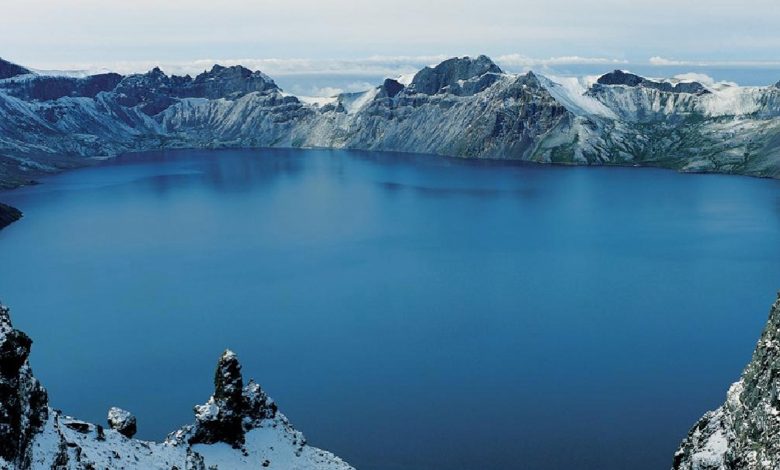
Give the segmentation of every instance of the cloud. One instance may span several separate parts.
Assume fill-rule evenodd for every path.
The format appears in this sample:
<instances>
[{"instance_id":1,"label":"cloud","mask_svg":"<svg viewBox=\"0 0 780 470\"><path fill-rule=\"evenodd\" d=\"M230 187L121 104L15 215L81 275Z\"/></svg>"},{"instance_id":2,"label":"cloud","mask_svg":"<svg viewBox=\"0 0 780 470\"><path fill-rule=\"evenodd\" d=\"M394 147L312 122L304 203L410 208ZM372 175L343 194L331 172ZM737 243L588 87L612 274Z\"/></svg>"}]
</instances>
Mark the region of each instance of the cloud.
<instances>
[{"instance_id":1,"label":"cloud","mask_svg":"<svg viewBox=\"0 0 780 470\"><path fill-rule=\"evenodd\" d=\"M227 66L241 65L254 70L259 70L271 76L300 75L347 75L373 77L381 76L390 77L412 74L426 66L433 66L451 57L447 55L413 55L386 56L378 55L354 59L265 58L213 59L200 59L188 61L124 61L93 63L59 63L49 64L51 68L61 71L84 73L100 73L111 71L123 74L143 73L158 66L168 74L185 75L194 75L209 69L216 64ZM543 58L535 58L520 54L508 54L499 56L494 59L499 66L508 69L543 67L562 65L606 65L627 64L626 60L597 57L566 56Z\"/></svg>"},{"instance_id":2,"label":"cloud","mask_svg":"<svg viewBox=\"0 0 780 470\"><path fill-rule=\"evenodd\" d=\"M507 55L498 56L495 60L498 64L507 67L532 67L545 66L568 65L604 65L627 64L628 60L598 57L564 56L542 59L534 58L519 54L509 54Z\"/></svg>"},{"instance_id":3,"label":"cloud","mask_svg":"<svg viewBox=\"0 0 780 470\"><path fill-rule=\"evenodd\" d=\"M667 59L659 56L654 56L649 59L649 64L656 66L675 66L690 65L690 63L683 61Z\"/></svg>"},{"instance_id":4,"label":"cloud","mask_svg":"<svg viewBox=\"0 0 780 470\"><path fill-rule=\"evenodd\" d=\"M691 60L681 60L669 59L658 56L654 56L648 59L649 64L655 66L679 66L702 67L741 67L745 68L756 67L762 67L771 68L780 67L780 61L770 60L701 60L697 61Z\"/></svg>"}]
</instances>

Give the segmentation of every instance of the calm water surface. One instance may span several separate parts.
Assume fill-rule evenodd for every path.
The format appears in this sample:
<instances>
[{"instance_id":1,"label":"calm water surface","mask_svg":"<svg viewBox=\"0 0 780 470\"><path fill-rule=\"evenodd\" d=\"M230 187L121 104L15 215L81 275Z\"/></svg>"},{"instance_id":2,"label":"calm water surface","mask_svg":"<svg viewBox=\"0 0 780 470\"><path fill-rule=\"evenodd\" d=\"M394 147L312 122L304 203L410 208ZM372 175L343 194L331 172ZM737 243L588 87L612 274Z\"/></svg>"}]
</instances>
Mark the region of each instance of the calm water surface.
<instances>
[{"instance_id":1,"label":"calm water surface","mask_svg":"<svg viewBox=\"0 0 780 470\"><path fill-rule=\"evenodd\" d=\"M15 323L35 339L31 364L59 409L101 423L111 404L137 413L141 437L158 439L193 418L191 406L208 398L216 358L226 346L240 354L246 375L257 379L313 444L329 449L362 469L667 469L678 442L703 412L718 405L748 359L780 282L780 182L737 177L684 175L653 169L543 167L471 162L417 156L329 151L229 151L150 152L50 178L42 185L0 194L0 200L23 209L26 218L0 233L0 295L14 310Z\"/></svg>"}]
</instances>

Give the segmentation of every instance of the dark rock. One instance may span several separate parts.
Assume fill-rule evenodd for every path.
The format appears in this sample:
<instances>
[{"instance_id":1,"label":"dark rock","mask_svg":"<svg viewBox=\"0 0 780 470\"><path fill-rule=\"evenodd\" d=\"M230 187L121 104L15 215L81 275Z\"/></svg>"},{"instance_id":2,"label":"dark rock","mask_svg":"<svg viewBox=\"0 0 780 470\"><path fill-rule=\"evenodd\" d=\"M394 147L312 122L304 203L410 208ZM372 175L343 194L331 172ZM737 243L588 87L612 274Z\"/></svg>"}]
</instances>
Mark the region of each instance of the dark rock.
<instances>
[{"instance_id":1,"label":"dark rock","mask_svg":"<svg viewBox=\"0 0 780 470\"><path fill-rule=\"evenodd\" d=\"M113 407L109 409L107 419L109 427L117 431L121 434L131 439L137 432L137 422L136 417L129 412L117 407Z\"/></svg>"},{"instance_id":2,"label":"dark rock","mask_svg":"<svg viewBox=\"0 0 780 470\"><path fill-rule=\"evenodd\" d=\"M155 115L169 107L180 98L235 99L252 92L268 93L279 89L272 80L260 72L254 72L241 66L226 67L215 65L211 70L198 75L193 79L189 76L168 76L160 69L156 67L145 74L133 75L124 78L114 90L122 97L118 102L124 106L133 107L137 106L145 113L151 116Z\"/></svg>"},{"instance_id":3,"label":"dark rock","mask_svg":"<svg viewBox=\"0 0 780 470\"><path fill-rule=\"evenodd\" d=\"M693 427L674 455L673 470L700 470L705 469L722 470L729 469L752 470L780 468L780 414L777 409L780 403L780 293L770 312L769 319L749 363L738 382L732 385L728 392L726 402L719 409L705 414Z\"/></svg>"},{"instance_id":4,"label":"dark rock","mask_svg":"<svg viewBox=\"0 0 780 470\"><path fill-rule=\"evenodd\" d=\"M471 95L484 90L495 82L503 71L486 56L482 55L474 59L468 57L448 59L433 68L426 67L418 72L414 77L409 87L415 92L432 95L449 91L454 94L461 95Z\"/></svg>"},{"instance_id":5,"label":"dark rock","mask_svg":"<svg viewBox=\"0 0 780 470\"><path fill-rule=\"evenodd\" d=\"M191 431L188 444L208 444L223 442L239 449L244 443L244 434L265 419L273 418L277 411L276 406L253 380L244 387L240 364L236 355L231 350L226 350L219 359L215 375L215 392L205 405L195 406L196 422Z\"/></svg>"},{"instance_id":6,"label":"dark rock","mask_svg":"<svg viewBox=\"0 0 780 470\"><path fill-rule=\"evenodd\" d=\"M392 98L399 94L400 92L404 90L405 86L393 79L387 78L380 87L379 93L376 95L379 97L385 97Z\"/></svg>"},{"instance_id":7,"label":"dark rock","mask_svg":"<svg viewBox=\"0 0 780 470\"><path fill-rule=\"evenodd\" d=\"M0 79L4 79L9 78L20 75L29 74L33 72L25 68L10 62L4 60L0 57Z\"/></svg>"},{"instance_id":8,"label":"dark rock","mask_svg":"<svg viewBox=\"0 0 780 470\"><path fill-rule=\"evenodd\" d=\"M618 70L612 72L599 77L597 83L604 85L623 85L632 87L639 86L646 79L637 75Z\"/></svg>"},{"instance_id":9,"label":"dark rock","mask_svg":"<svg viewBox=\"0 0 780 470\"><path fill-rule=\"evenodd\" d=\"M279 89L275 83L268 77L260 72L254 72L242 66L223 67L215 64L211 70L200 74L190 83L183 84L176 92L179 97L195 97L212 99L227 98L236 98L252 92L266 92Z\"/></svg>"},{"instance_id":10,"label":"dark rock","mask_svg":"<svg viewBox=\"0 0 780 470\"><path fill-rule=\"evenodd\" d=\"M597 81L598 84L607 86L620 85L631 87L641 87L654 89L665 92L676 93L684 93L701 95L711 93L701 83L693 82L680 83L673 85L667 82L658 82L652 81L640 76L619 70L616 70L600 77Z\"/></svg>"},{"instance_id":11,"label":"dark rock","mask_svg":"<svg viewBox=\"0 0 780 470\"><path fill-rule=\"evenodd\" d=\"M64 425L69 428L80 433L84 434L88 433L90 429L90 425L88 423L80 421L63 421Z\"/></svg>"},{"instance_id":12,"label":"dark rock","mask_svg":"<svg viewBox=\"0 0 780 470\"><path fill-rule=\"evenodd\" d=\"M99 93L113 90L124 77L115 73L107 73L81 78L58 76L39 76L34 80L19 81L2 84L3 88L11 95L29 101L48 101L66 97L82 97L95 98Z\"/></svg>"},{"instance_id":13,"label":"dark rock","mask_svg":"<svg viewBox=\"0 0 780 470\"><path fill-rule=\"evenodd\" d=\"M29 446L34 435L41 430L48 417L48 398L45 390L34 377L27 361L32 342L28 336L12 327L9 308L0 305L0 457L15 464L19 468L29 468Z\"/></svg>"},{"instance_id":14,"label":"dark rock","mask_svg":"<svg viewBox=\"0 0 780 470\"><path fill-rule=\"evenodd\" d=\"M20 219L23 215L22 212L15 208L0 203L0 229L1 229Z\"/></svg>"}]
</instances>

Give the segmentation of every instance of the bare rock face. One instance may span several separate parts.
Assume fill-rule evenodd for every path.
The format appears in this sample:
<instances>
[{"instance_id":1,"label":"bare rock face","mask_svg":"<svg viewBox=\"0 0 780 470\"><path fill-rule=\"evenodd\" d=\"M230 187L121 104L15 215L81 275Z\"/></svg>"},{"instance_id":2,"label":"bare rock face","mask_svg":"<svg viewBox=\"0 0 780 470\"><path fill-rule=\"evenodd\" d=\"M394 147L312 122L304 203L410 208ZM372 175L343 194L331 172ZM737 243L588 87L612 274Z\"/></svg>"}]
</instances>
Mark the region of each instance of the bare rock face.
<instances>
[{"instance_id":1,"label":"bare rock face","mask_svg":"<svg viewBox=\"0 0 780 470\"><path fill-rule=\"evenodd\" d=\"M772 470L780 468L780 295L770 311L769 320L760 338L751 360L739 381L730 387L725 404L715 411L706 413L691 430L675 454L673 462L673 470Z\"/></svg>"},{"instance_id":2,"label":"bare rock face","mask_svg":"<svg viewBox=\"0 0 780 470\"><path fill-rule=\"evenodd\" d=\"M129 412L120 408L115 407L111 407L108 412L107 420L110 428L115 430L126 437L131 438L137 433L137 422L136 417Z\"/></svg>"},{"instance_id":3,"label":"bare rock face","mask_svg":"<svg viewBox=\"0 0 780 470\"><path fill-rule=\"evenodd\" d=\"M486 56L482 55L474 59L468 57L448 59L432 68L427 67L419 71L414 77L410 86L415 92L430 95L441 93L448 91L458 95L472 95L482 91L494 83L503 71Z\"/></svg>"},{"instance_id":4,"label":"bare rock face","mask_svg":"<svg viewBox=\"0 0 780 470\"><path fill-rule=\"evenodd\" d=\"M32 341L26 334L13 328L7 307L0 305L0 459L12 463L18 468L29 468L30 444L34 435L41 430L48 417L48 398L45 390L33 375L27 360L29 355Z\"/></svg>"},{"instance_id":5,"label":"bare rock face","mask_svg":"<svg viewBox=\"0 0 780 470\"><path fill-rule=\"evenodd\" d=\"M0 79L4 79L9 78L20 75L29 74L32 72L25 68L15 64L7 61L0 58Z\"/></svg>"},{"instance_id":6,"label":"bare rock face","mask_svg":"<svg viewBox=\"0 0 780 470\"><path fill-rule=\"evenodd\" d=\"M204 405L194 407L196 423L189 431L188 444L209 444L224 442L238 448L243 445L245 432L251 429L261 421L275 416L277 409L275 405L253 380L244 387L241 372L241 367L236 354L227 349L219 359L215 375L215 392Z\"/></svg>"},{"instance_id":7,"label":"bare rock face","mask_svg":"<svg viewBox=\"0 0 780 470\"><path fill-rule=\"evenodd\" d=\"M596 82L600 85L621 85L631 87L641 87L653 89L669 93L684 93L700 95L711 93L701 83L695 82L686 82L674 84L663 82L652 81L640 76L619 70L616 70L600 77Z\"/></svg>"}]
</instances>

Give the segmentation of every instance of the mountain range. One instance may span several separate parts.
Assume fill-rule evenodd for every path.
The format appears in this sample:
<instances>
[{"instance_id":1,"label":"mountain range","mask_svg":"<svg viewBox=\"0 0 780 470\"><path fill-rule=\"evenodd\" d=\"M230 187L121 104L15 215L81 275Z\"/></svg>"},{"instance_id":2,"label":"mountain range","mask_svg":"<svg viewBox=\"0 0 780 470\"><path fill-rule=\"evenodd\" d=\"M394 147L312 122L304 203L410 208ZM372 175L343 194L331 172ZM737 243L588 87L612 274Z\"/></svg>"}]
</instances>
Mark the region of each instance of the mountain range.
<instances>
[{"instance_id":1,"label":"mountain range","mask_svg":"<svg viewBox=\"0 0 780 470\"><path fill-rule=\"evenodd\" d=\"M43 173L86 165L95 160L133 151L176 148L257 147L314 147L417 152L467 158L509 159L564 164L656 166L691 172L716 172L780 178L780 86L742 87L727 83L702 82L689 79L651 79L617 70L596 78L547 77L533 73L517 74L503 72L488 56L452 58L432 67L426 67L407 79L389 79L369 90L316 99L285 94L268 75L239 66L217 66L194 77L167 75L158 67L146 73L125 76L109 73L83 77L45 75L0 59L0 187L12 187L32 182Z\"/></svg>"}]
</instances>

